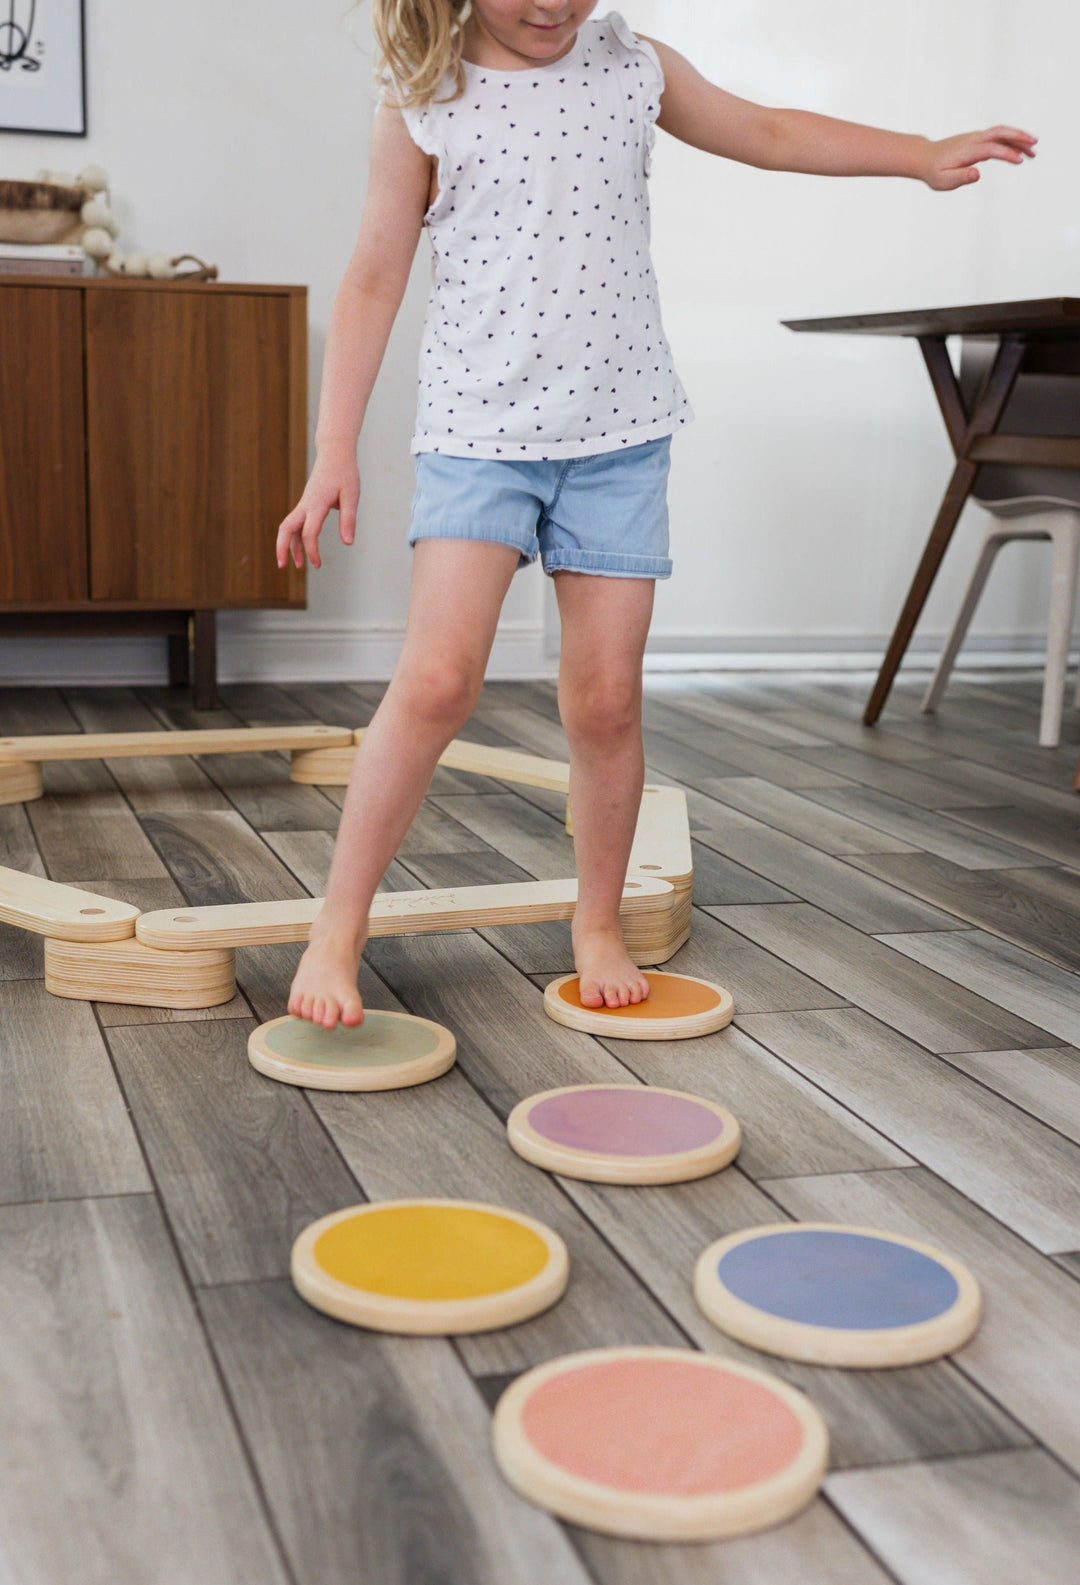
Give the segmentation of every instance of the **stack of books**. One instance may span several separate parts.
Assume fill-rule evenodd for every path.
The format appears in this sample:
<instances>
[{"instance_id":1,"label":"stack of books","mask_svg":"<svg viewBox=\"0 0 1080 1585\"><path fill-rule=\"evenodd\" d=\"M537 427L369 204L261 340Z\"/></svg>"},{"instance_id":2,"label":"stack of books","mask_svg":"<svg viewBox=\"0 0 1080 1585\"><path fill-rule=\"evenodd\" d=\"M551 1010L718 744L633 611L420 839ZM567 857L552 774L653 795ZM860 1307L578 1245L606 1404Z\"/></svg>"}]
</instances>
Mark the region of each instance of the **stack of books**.
<instances>
[{"instance_id":1,"label":"stack of books","mask_svg":"<svg viewBox=\"0 0 1080 1585\"><path fill-rule=\"evenodd\" d=\"M80 276L88 271L88 257L80 246L67 244L34 244L0 243L0 275L17 274Z\"/></svg>"}]
</instances>

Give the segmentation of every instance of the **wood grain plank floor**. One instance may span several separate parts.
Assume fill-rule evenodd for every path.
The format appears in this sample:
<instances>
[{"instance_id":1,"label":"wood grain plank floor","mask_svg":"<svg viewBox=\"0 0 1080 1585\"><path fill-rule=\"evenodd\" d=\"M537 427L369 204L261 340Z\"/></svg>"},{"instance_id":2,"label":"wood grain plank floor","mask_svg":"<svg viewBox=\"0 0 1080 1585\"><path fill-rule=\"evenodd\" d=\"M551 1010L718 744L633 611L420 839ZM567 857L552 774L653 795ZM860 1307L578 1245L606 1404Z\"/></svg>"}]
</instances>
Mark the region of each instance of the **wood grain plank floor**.
<instances>
[{"instance_id":1,"label":"wood grain plank floor","mask_svg":"<svg viewBox=\"0 0 1080 1585\"><path fill-rule=\"evenodd\" d=\"M820 907L864 932L955 928L956 918L943 909L920 903L903 889L866 874L844 859L834 857L739 811L691 792L688 803L692 831L701 843Z\"/></svg>"},{"instance_id":2,"label":"wood grain plank floor","mask_svg":"<svg viewBox=\"0 0 1080 1585\"><path fill-rule=\"evenodd\" d=\"M982 927L1065 968L1080 971L1080 939L1074 927L1080 904L1080 873L1053 867L974 872L930 854L860 856L851 861L926 900L945 905L959 918Z\"/></svg>"},{"instance_id":3,"label":"wood grain plank floor","mask_svg":"<svg viewBox=\"0 0 1080 1585\"><path fill-rule=\"evenodd\" d=\"M829 1497L904 1585L920 1585L932 1578L936 1585L960 1585L976 1577L985 1585L1013 1585L1021 1577L1039 1581L1041 1585L1074 1585L1080 1548L1080 1484L1042 1450L1035 1450L835 1475L828 1482Z\"/></svg>"},{"instance_id":4,"label":"wood grain plank floor","mask_svg":"<svg viewBox=\"0 0 1080 1585\"><path fill-rule=\"evenodd\" d=\"M749 1016L741 1022L777 1055L823 1087L935 1173L1046 1253L1080 1248L1080 1147L979 1083L961 1077L957 1071L857 1008L822 1013Z\"/></svg>"},{"instance_id":5,"label":"wood grain plank floor","mask_svg":"<svg viewBox=\"0 0 1080 1585\"><path fill-rule=\"evenodd\" d=\"M715 918L823 983L840 996L880 1018L905 1035L936 1052L1047 1045L1046 1032L1013 1015L807 904L770 907L736 907L709 911Z\"/></svg>"},{"instance_id":6,"label":"wood grain plank floor","mask_svg":"<svg viewBox=\"0 0 1080 1585\"><path fill-rule=\"evenodd\" d=\"M1080 1044L1080 975L1063 970L982 930L878 936L879 941L985 998L1043 1028L1062 1040Z\"/></svg>"},{"instance_id":7,"label":"wood grain plank floor","mask_svg":"<svg viewBox=\"0 0 1080 1585\"><path fill-rule=\"evenodd\" d=\"M557 1523L513 1494L494 1470L485 1406L450 1344L440 1340L387 1338L343 1326L305 1306L287 1282L223 1287L201 1293L199 1300L298 1585L340 1585L361 1581L379 1585L505 1585L517 1581L546 1585L587 1585L589 1576Z\"/></svg>"},{"instance_id":8,"label":"wood grain plank floor","mask_svg":"<svg viewBox=\"0 0 1080 1585\"><path fill-rule=\"evenodd\" d=\"M138 1193L151 1187L143 1157L90 1005L49 996L41 979L7 982L0 997L0 1050L3 1054L3 1104L0 1108L0 1203Z\"/></svg>"},{"instance_id":9,"label":"wood grain plank floor","mask_svg":"<svg viewBox=\"0 0 1080 1585\"><path fill-rule=\"evenodd\" d=\"M312 1113L302 1091L259 1075L247 1061L247 1038L255 1024L246 1020L218 1019L202 1023L114 1029L108 1035L110 1049L188 1274L195 1285L245 1281L287 1275L291 1242L308 1222L360 1197L355 1182Z\"/></svg>"},{"instance_id":10,"label":"wood grain plank floor","mask_svg":"<svg viewBox=\"0 0 1080 1585\"><path fill-rule=\"evenodd\" d=\"M1077 1024L1080 800L1069 790L1077 746L1037 750L1038 678L956 682L937 721L918 716L918 687L902 679L880 729L862 726L863 682L736 677L648 684L650 779L687 787L696 858L694 934L671 965L732 987L738 1021L716 1037L679 1043L601 1041L547 1021L539 992L572 962L566 923L372 942L359 976L365 1004L433 1016L458 1035L459 1063L444 1079L412 1091L362 1097L301 1091L255 1075L244 1054L249 1028L283 1012L300 946L241 949L234 1002L189 1014L61 1002L43 993L39 940L0 929L0 1278L5 1357L0 1513L9 1570L40 1585L202 1584L545 1585L982 1585L1057 1577L1074 1563L1080 1445L1080 1066ZM827 1494L793 1523L755 1537L704 1547L639 1546L564 1527L516 1497L493 1470L489 1408L518 1370L566 1349L632 1340L664 1342L751 1358L809 1392L830 1422L834 1463ZM321 894L344 790L292 788L282 755L50 766L48 799L0 811L0 863L89 885L147 908ZM726 1340L696 1309L690 1279L696 1254L720 1233L789 1216L862 1221L938 1242L972 1266L987 1297L982 1328L955 1360L895 1371L843 1372L772 1360ZM366 1335L309 1310L284 1278L297 1228L343 1203L425 1191L518 1205L561 1229L571 1250L572 1286L559 1305L527 1325L453 1343ZM523 1095L589 1079L687 1088L730 1104L745 1129L740 1162L708 1180L663 1188L625 1189L550 1177L507 1149L504 1117ZM561 795L442 769L383 885L403 889L573 873ZM374 683L226 686L219 711L194 712L183 689L0 689L0 732L370 720L383 691ZM462 737L567 758L551 684L491 684Z\"/></svg>"},{"instance_id":11,"label":"wood grain plank floor","mask_svg":"<svg viewBox=\"0 0 1080 1585\"><path fill-rule=\"evenodd\" d=\"M968 869L1001 869L1040 864L1040 858L1025 847L979 835L952 816L914 808L901 799L875 789L861 788L809 790L805 797L832 810L841 812L903 840L922 852L930 852Z\"/></svg>"},{"instance_id":12,"label":"wood grain plank floor","mask_svg":"<svg viewBox=\"0 0 1080 1585\"><path fill-rule=\"evenodd\" d=\"M34 1585L76 1581L81 1585L189 1585L287 1585L287 1575L157 1204L151 1195L0 1208L0 1330L3 1334L5 1391L0 1396L0 1490L5 1574Z\"/></svg>"}]
</instances>

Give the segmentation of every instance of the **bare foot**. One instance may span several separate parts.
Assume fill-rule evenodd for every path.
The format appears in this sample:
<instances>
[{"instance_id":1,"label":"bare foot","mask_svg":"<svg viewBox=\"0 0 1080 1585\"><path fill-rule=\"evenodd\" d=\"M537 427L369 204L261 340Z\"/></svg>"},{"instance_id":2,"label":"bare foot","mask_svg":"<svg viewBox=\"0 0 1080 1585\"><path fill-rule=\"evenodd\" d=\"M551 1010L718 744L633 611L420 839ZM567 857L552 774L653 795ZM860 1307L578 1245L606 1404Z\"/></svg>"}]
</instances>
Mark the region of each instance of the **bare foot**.
<instances>
[{"instance_id":1,"label":"bare foot","mask_svg":"<svg viewBox=\"0 0 1080 1585\"><path fill-rule=\"evenodd\" d=\"M574 955L580 983L580 997L583 1005L593 1008L605 1006L612 1009L642 1002L649 996L649 985L644 973L629 959L620 929L574 933Z\"/></svg>"},{"instance_id":2,"label":"bare foot","mask_svg":"<svg viewBox=\"0 0 1080 1585\"><path fill-rule=\"evenodd\" d=\"M360 1026L364 1016L363 1004L357 986L357 975L364 942L351 930L339 930L316 919L309 944L302 957L290 991L288 1010L293 1016L310 1021L328 1030L340 1023L347 1027Z\"/></svg>"}]
</instances>

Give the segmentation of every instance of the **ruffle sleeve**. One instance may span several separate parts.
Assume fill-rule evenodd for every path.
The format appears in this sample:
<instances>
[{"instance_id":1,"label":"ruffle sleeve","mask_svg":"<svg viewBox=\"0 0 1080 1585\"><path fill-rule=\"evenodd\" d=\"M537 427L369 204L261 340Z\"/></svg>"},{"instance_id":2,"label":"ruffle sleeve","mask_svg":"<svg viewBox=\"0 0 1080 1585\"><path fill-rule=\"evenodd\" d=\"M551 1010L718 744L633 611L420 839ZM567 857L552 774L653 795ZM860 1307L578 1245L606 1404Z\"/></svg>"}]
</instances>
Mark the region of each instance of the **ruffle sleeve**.
<instances>
[{"instance_id":1,"label":"ruffle sleeve","mask_svg":"<svg viewBox=\"0 0 1080 1585\"><path fill-rule=\"evenodd\" d=\"M644 147L644 170L646 177L651 174L652 154L656 139L656 122L661 109L661 98L665 84L664 72L656 51L652 44L636 36L620 13L612 11L606 19L615 36L626 49L643 57L651 69L647 72L645 98L643 104L645 142Z\"/></svg>"}]
</instances>

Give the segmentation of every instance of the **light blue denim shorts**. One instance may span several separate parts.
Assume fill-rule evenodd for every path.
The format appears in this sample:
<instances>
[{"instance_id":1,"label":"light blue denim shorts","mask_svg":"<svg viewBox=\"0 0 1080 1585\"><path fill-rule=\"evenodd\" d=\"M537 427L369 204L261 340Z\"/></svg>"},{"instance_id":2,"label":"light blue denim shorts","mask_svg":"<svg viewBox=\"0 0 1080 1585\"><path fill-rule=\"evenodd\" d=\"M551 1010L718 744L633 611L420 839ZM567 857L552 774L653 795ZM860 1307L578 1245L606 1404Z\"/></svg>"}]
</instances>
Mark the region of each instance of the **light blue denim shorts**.
<instances>
[{"instance_id":1,"label":"light blue denim shorts","mask_svg":"<svg viewBox=\"0 0 1080 1585\"><path fill-rule=\"evenodd\" d=\"M522 567L540 558L547 575L563 570L604 576L660 579L669 578L667 486L671 436L666 436L625 449L563 459L531 460L450 456L432 452L418 453L409 544L432 537L489 541L517 547Z\"/></svg>"}]
</instances>

